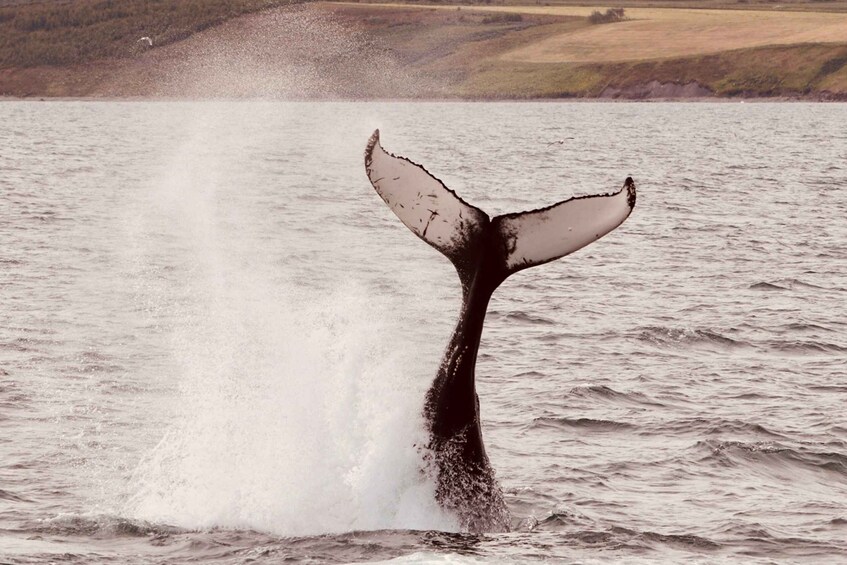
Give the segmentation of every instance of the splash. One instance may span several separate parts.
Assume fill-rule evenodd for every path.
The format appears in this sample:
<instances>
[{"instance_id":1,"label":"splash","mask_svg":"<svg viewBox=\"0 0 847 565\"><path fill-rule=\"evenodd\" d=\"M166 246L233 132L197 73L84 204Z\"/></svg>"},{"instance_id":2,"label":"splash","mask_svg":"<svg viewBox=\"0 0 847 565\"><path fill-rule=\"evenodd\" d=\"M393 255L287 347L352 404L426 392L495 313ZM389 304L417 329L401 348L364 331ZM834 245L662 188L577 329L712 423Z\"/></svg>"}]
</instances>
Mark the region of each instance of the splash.
<instances>
[{"instance_id":1,"label":"splash","mask_svg":"<svg viewBox=\"0 0 847 565\"><path fill-rule=\"evenodd\" d=\"M136 518L194 528L218 526L257 529L292 535L363 529L450 527L441 521L434 505L433 487L421 473L420 455L415 446L426 442L420 418L420 397L404 383L401 357L383 350L380 344L379 313L370 312L361 287L351 282L322 300L291 288L289 295L266 301L229 295L230 300L217 302L173 336L177 355L181 357L179 399L181 407L172 428L135 473L141 490L131 499L127 510Z\"/></svg>"},{"instance_id":2,"label":"splash","mask_svg":"<svg viewBox=\"0 0 847 565\"><path fill-rule=\"evenodd\" d=\"M170 420L163 438L135 469L121 514L131 519L190 528L247 528L288 536L375 529L456 529L434 502L434 486L423 470L421 447L427 442L420 408L427 379L418 378L408 362L421 354L397 344L399 300L386 293L375 296L371 282L346 273L343 254L306 227L314 222L279 222L241 170L253 166L241 148L250 135L231 126L238 118L221 121L204 105L204 119L195 120L152 182L148 200L135 209L135 256L145 283L137 284L139 297L162 332L163 355L169 359L161 379L172 391ZM294 187L280 187L289 194L285 218L310 211L290 205ZM313 271L314 262L321 262L321 271Z\"/></svg>"}]
</instances>

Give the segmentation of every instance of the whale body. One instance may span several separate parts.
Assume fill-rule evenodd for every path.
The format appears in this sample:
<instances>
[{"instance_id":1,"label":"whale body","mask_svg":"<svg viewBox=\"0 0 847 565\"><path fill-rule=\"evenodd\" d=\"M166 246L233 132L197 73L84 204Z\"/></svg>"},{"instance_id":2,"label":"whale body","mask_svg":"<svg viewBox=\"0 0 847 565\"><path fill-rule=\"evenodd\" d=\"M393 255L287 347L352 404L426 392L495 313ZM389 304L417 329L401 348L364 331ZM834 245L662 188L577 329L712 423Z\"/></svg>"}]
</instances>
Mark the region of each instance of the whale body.
<instances>
[{"instance_id":1,"label":"whale body","mask_svg":"<svg viewBox=\"0 0 847 565\"><path fill-rule=\"evenodd\" d=\"M485 450L481 433L479 403L475 390L475 365L489 299L496 288L513 273L563 257L595 241L621 224L630 214L635 204L636 188L631 178L627 178L622 188L615 193L572 198L544 208L490 218L485 212L467 203L419 164L384 151L377 129L368 142L365 153L365 169L371 184L389 207L412 232L450 259L457 271L462 287L462 305L459 318L435 378L426 395L423 411L429 432L428 457L435 474L436 497L441 506L455 515L463 529L473 532L510 530L511 519Z\"/></svg>"}]
</instances>

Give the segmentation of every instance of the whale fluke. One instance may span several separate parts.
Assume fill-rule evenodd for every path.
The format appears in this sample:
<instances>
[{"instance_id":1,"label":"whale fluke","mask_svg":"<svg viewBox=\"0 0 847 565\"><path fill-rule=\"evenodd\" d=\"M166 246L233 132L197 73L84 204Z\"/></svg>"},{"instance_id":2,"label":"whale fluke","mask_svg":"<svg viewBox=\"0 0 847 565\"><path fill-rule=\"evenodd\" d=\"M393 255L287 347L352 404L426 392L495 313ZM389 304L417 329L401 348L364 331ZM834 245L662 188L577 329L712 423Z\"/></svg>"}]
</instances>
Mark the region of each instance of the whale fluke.
<instances>
[{"instance_id":1,"label":"whale fluke","mask_svg":"<svg viewBox=\"0 0 847 565\"><path fill-rule=\"evenodd\" d=\"M380 144L379 130L375 130L367 145L365 155L366 172L373 186L389 207L412 232L448 257L456 267L464 285L468 276L467 270L475 267L474 258L469 256L477 253L480 237L491 224L499 244L503 278L515 272L569 255L615 229L627 218L635 204L635 186L631 178L627 178L622 188L614 193L571 198L541 209L498 216L491 220L485 212L465 201L422 166L406 158L386 152Z\"/></svg>"},{"instance_id":2,"label":"whale fluke","mask_svg":"<svg viewBox=\"0 0 847 565\"><path fill-rule=\"evenodd\" d=\"M509 274L529 267L543 264L568 255L595 241L621 225L631 212L635 204L636 192L632 178L628 177L619 191L609 194L575 197L541 209L525 212L506 214L495 218L493 222L508 251L504 260Z\"/></svg>"},{"instance_id":3,"label":"whale fluke","mask_svg":"<svg viewBox=\"0 0 847 565\"><path fill-rule=\"evenodd\" d=\"M490 223L488 215L481 210L467 203L419 164L387 152L382 148L379 139L379 130L375 130L369 141L365 153L366 173L376 191L389 207L411 231L450 259L456 267L464 285L469 250Z\"/></svg>"},{"instance_id":4,"label":"whale fluke","mask_svg":"<svg viewBox=\"0 0 847 565\"><path fill-rule=\"evenodd\" d=\"M635 204L636 190L632 178L627 178L622 188L611 194L571 198L545 208L490 218L485 212L467 203L423 167L405 158L390 154L381 147L378 129L371 137L365 150L365 165L367 176L379 195L406 226L422 239L448 257L455 266L462 284L462 306L460 316L434 380L427 393L423 410L430 433L429 459L437 474L436 497L443 507L455 513L464 528L475 532L509 530L510 517L484 448L480 425L479 404L475 389L475 365L488 303L494 290L512 273L566 256L600 238L620 225L630 214Z\"/></svg>"}]
</instances>

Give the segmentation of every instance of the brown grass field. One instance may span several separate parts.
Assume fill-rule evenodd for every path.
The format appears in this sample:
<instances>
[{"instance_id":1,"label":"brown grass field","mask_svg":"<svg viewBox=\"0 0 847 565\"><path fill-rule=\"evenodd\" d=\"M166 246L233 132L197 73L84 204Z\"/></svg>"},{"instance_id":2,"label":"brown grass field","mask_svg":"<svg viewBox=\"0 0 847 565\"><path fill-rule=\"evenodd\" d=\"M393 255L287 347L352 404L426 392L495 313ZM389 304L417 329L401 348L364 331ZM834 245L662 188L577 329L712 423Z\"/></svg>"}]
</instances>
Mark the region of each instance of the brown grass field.
<instances>
[{"instance_id":1,"label":"brown grass field","mask_svg":"<svg viewBox=\"0 0 847 565\"><path fill-rule=\"evenodd\" d=\"M802 13L728 10L659 9L633 9L626 11L630 20L612 24L591 26L572 33L557 34L504 55L504 59L513 61L555 63L560 62L611 62L683 57L773 45L790 45L816 43L847 43L847 14L837 14L809 12ZM588 9L562 8L549 8L545 13L579 15Z\"/></svg>"},{"instance_id":2,"label":"brown grass field","mask_svg":"<svg viewBox=\"0 0 847 565\"><path fill-rule=\"evenodd\" d=\"M276 2L239 0L250 14L198 13L196 31L147 51L129 50L139 29L125 13L119 22L94 22L105 29L126 30L99 44L112 51L104 57L93 51L73 62L29 59L24 63L0 65L0 95L98 96L424 98L508 99L582 97L770 96L847 100L847 13L841 13L842 2L794 2L799 11L768 9L752 0L743 3L756 9L691 9L692 2L680 0L688 8L644 7L646 1L626 10L626 21L592 26L586 17L599 6L537 5L429 5L323 2L255 11ZM38 44L49 46L54 39L49 29L39 29ZM6 47L26 53L25 42L6 42ZM90 6L94 0L74 0L62 6ZM227 20L210 28L205 22L222 19ZM55 33L74 33L66 25ZM812 11L821 6L834 12Z\"/></svg>"},{"instance_id":3,"label":"brown grass field","mask_svg":"<svg viewBox=\"0 0 847 565\"><path fill-rule=\"evenodd\" d=\"M439 66L466 69L465 78L456 88L460 95L470 97L550 97L621 95L628 97L652 96L650 91L638 87L654 82L681 86L695 83L717 96L811 96L847 93L847 14L808 11L627 8L627 21L591 26L586 19L596 6L462 6L459 10L472 13L517 13L527 18L550 18L528 21L529 27L492 38L455 45ZM430 6L428 10L449 13L457 11L458 6ZM397 9L397 4L369 4L369 10ZM683 89L680 95L688 95L694 90L703 94L703 89Z\"/></svg>"},{"instance_id":4,"label":"brown grass field","mask_svg":"<svg viewBox=\"0 0 847 565\"><path fill-rule=\"evenodd\" d=\"M777 11L796 12L804 11L821 12L847 12L847 0L617 0L612 4L605 0L430 0L394 0L399 4L411 6L458 6L491 9L504 9L532 7L549 8L559 8L563 7L576 8L605 9L611 6L629 9L638 8L651 8L741 10ZM362 2L385 3L378 0L361 0ZM344 2L357 0L338 0Z\"/></svg>"},{"instance_id":5,"label":"brown grass field","mask_svg":"<svg viewBox=\"0 0 847 565\"><path fill-rule=\"evenodd\" d=\"M769 11L761 10L731 10L672 8L636 8L626 9L627 21L603 25L587 25L581 29L548 34L545 38L504 54L502 59L516 62L539 63L611 62L683 57L764 46L821 43L847 43L847 13ZM463 9L483 12L508 13L565 18L585 18L598 8L589 6L473 6L465 5ZM453 10L454 6L437 6L443 10ZM371 4L375 6L398 6L394 4Z\"/></svg>"}]
</instances>

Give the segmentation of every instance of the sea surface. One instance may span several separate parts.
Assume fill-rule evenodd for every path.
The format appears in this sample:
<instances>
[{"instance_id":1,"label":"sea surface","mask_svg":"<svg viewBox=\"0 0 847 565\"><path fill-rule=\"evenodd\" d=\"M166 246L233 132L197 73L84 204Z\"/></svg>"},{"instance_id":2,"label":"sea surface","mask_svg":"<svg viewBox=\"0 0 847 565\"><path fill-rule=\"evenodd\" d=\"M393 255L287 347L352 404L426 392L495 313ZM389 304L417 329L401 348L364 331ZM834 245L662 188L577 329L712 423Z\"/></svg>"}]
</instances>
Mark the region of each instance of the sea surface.
<instances>
[{"instance_id":1,"label":"sea surface","mask_svg":"<svg viewBox=\"0 0 847 565\"><path fill-rule=\"evenodd\" d=\"M334 563L368 561L407 563L846 563L847 547L847 105L784 103L378 103L15 101L0 103L0 563ZM468 201L493 215L536 208L576 195L615 191L630 174L639 186L634 214L609 236L563 260L521 272L500 286L490 305L477 371L485 443L514 519L511 534L467 534L433 502L433 485L423 469L423 397L457 317L460 285L450 263L405 228L376 195L363 172L364 143L377 127L385 149L420 162Z\"/></svg>"}]
</instances>

